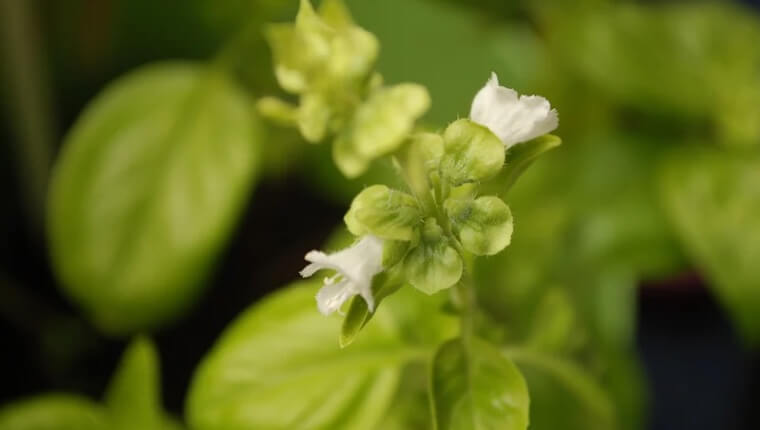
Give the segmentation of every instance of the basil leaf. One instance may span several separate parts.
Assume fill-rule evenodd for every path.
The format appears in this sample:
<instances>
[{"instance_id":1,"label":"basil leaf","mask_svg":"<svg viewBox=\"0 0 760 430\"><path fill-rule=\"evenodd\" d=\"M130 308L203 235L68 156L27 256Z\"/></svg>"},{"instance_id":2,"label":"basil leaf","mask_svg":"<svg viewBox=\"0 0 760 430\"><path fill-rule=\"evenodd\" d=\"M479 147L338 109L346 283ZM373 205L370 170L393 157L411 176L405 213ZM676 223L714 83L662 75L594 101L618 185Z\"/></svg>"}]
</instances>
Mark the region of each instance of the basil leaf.
<instances>
[{"instance_id":1,"label":"basil leaf","mask_svg":"<svg viewBox=\"0 0 760 430\"><path fill-rule=\"evenodd\" d=\"M229 234L248 196L257 164L258 127L245 97L222 75L198 65L183 63L164 63L143 68L118 80L101 93L86 109L67 136L55 167L50 190L47 221L53 266L66 294L89 314L97 326L108 333L123 334L152 329L178 316L194 301L213 262Z\"/></svg>"},{"instance_id":2,"label":"basil leaf","mask_svg":"<svg viewBox=\"0 0 760 430\"><path fill-rule=\"evenodd\" d=\"M435 355L433 362L431 386L431 403L433 407L433 417L436 430L525 430L528 426L529 399L528 390L524 378L516 366L505 356L489 344L474 338L467 345L462 339L454 339L443 344Z\"/></svg>"}]
</instances>

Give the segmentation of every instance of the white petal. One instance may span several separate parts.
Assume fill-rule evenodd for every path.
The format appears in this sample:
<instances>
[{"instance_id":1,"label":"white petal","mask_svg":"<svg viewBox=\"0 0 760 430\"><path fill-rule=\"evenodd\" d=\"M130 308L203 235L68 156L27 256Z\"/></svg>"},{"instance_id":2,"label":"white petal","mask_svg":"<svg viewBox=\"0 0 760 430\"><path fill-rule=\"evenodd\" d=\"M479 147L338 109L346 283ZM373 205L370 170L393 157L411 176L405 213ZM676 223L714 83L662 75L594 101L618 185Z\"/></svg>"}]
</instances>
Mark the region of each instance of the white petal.
<instances>
[{"instance_id":1,"label":"white petal","mask_svg":"<svg viewBox=\"0 0 760 430\"><path fill-rule=\"evenodd\" d=\"M357 293L350 288L348 280L343 280L336 283L325 284L319 291L316 296L318 308L321 313L327 316L340 309L344 302Z\"/></svg>"},{"instance_id":2,"label":"white petal","mask_svg":"<svg viewBox=\"0 0 760 430\"><path fill-rule=\"evenodd\" d=\"M363 280L371 280L374 275L382 270L383 240L371 235L366 235L350 248L337 252L334 256L343 273L355 282L360 282Z\"/></svg>"},{"instance_id":3,"label":"white petal","mask_svg":"<svg viewBox=\"0 0 760 430\"><path fill-rule=\"evenodd\" d=\"M494 134L500 138L507 148L517 143L524 142L553 131L558 125L558 116L556 110L551 108L550 103L544 98L540 96L518 96L514 90L499 85L497 76L493 72L491 77L483 88L476 94L471 107L470 118L474 121L489 128Z\"/></svg>"},{"instance_id":4,"label":"white petal","mask_svg":"<svg viewBox=\"0 0 760 430\"><path fill-rule=\"evenodd\" d=\"M505 87L499 86L497 75L492 72L491 76L484 87L476 94L471 107L470 118L474 121L483 124L487 122L492 122L496 115L499 106L514 104L518 101L518 95L516 91Z\"/></svg>"},{"instance_id":5,"label":"white petal","mask_svg":"<svg viewBox=\"0 0 760 430\"><path fill-rule=\"evenodd\" d=\"M339 268L334 264L329 256L320 251L313 250L306 254L304 259L312 263L303 268L299 273L304 278L311 276L319 270L328 269L339 270Z\"/></svg>"},{"instance_id":6,"label":"white petal","mask_svg":"<svg viewBox=\"0 0 760 430\"><path fill-rule=\"evenodd\" d=\"M304 258L311 263L299 272L302 277L310 277L320 269L329 269L337 272L333 278L326 279L324 286L317 295L318 306L321 312L326 315L339 310L344 302L355 295L360 294L366 302L370 310L374 310L374 301L371 288L373 277L382 270L383 240L371 235L366 235L350 247L329 255L319 251L310 251ZM336 279L341 279L337 282L333 283Z\"/></svg>"}]
</instances>

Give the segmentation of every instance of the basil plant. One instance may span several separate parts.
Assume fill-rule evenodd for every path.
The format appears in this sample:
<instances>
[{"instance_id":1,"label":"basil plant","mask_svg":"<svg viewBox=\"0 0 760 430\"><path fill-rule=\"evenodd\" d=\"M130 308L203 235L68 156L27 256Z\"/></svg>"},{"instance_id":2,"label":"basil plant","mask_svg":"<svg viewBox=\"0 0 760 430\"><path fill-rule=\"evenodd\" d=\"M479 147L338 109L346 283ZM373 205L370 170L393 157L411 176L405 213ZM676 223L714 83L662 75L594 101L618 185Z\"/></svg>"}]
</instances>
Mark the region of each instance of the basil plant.
<instances>
[{"instance_id":1,"label":"basil plant","mask_svg":"<svg viewBox=\"0 0 760 430\"><path fill-rule=\"evenodd\" d=\"M439 130L423 121L434 99L425 86L415 83L387 83L376 69L381 41L356 23L341 0L324 0L316 10L308 0L302 0L294 22L266 25L263 38L271 49L273 72L281 94L253 99L243 92L228 69L244 44L231 43L210 64L176 62L146 66L111 85L87 107L66 138L52 175L47 211L47 228L52 264L64 293L101 332L118 337L152 332L190 309L244 206L266 151L258 149L265 126L260 118L297 133L310 144L329 145L333 164L346 180L358 178L378 164L392 166L393 180L366 186L352 198L340 229L322 250L306 250L300 280L253 305L229 326L193 374L186 400L184 423L163 411L157 353L148 337L138 336L125 353L102 402L60 393L24 400L0 409L0 429L29 430L58 429L329 430L418 429L457 430L525 430L530 424L530 386L513 360L526 362L553 375L605 420L611 408L600 388L573 365L505 341L496 332L480 295L483 279L474 273L477 262L507 251L515 227L506 195L524 171L541 155L561 144L552 133L559 125L558 113L543 96L522 95L500 84L497 74L482 69L484 85L473 97L468 117L456 118Z\"/></svg>"},{"instance_id":2,"label":"basil plant","mask_svg":"<svg viewBox=\"0 0 760 430\"><path fill-rule=\"evenodd\" d=\"M544 97L522 95L500 84L494 72L474 97L468 118L457 118L442 130L431 130L417 123L432 103L426 87L412 83L387 84L373 67L380 47L376 37L356 25L340 1L325 1L317 12L307 0L302 1L294 23L271 25L266 35L273 52L276 80L295 102L269 97L258 100L260 114L279 123L296 127L308 142L331 144L334 163L347 178L357 177L380 158L390 160L403 188L396 189L380 184L367 186L355 196L343 220L350 235L349 245L333 252L313 250L304 255L308 264L299 272L303 278L326 275L316 295L316 309L327 318L339 313L343 322L335 334L342 351L334 352L335 366L347 360L345 371L328 379L348 396L356 396L359 406L328 414L332 397L324 387L311 392L287 392L293 403L323 402L317 408L325 414L283 417L256 417L252 428L297 428L295 418L327 424L337 420L369 422L382 416L355 417L379 398L392 404L387 394L399 381L399 375L386 374L382 364L365 363L375 371L371 382L353 381L349 366L358 350L372 348L381 356L395 350L406 360L428 362L432 428L441 429L526 429L529 423L529 394L524 378L503 348L479 336L478 288L472 273L475 260L500 253L510 244L513 227L512 215L504 197L515 180L537 156L561 142L550 133L558 127L558 114ZM394 315L381 317L384 302L411 288L423 294L414 301L435 303L434 307L412 307L404 317L410 325L433 318L429 312L439 312L459 321L459 328L434 338L421 339L421 345L385 347L360 342L365 328L370 332L373 325L394 324ZM198 413L199 428L245 428L247 403L256 401L251 397L241 402L232 380L212 395L212 375L200 383L197 406L229 396L231 402L214 412ZM228 373L238 363L222 351L227 347L241 353L255 351L223 341L201 371ZM255 370L278 396L278 389L265 367ZM300 362L297 349L281 355L282 360ZM312 365L305 361L302 368L293 367L292 372L309 372ZM374 428L370 426L334 425L329 428ZM255 319L264 331L267 324L261 315ZM314 281L297 287L314 290ZM314 380L327 377L314 370Z\"/></svg>"}]
</instances>

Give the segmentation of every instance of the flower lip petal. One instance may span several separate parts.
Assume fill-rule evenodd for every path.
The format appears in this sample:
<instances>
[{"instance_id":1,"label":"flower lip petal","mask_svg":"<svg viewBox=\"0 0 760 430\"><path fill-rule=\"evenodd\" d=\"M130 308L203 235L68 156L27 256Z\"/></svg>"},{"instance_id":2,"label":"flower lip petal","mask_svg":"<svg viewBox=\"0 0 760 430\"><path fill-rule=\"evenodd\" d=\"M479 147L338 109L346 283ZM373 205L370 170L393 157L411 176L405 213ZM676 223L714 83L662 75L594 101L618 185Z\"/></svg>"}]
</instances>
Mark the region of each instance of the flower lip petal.
<instances>
[{"instance_id":1,"label":"flower lip petal","mask_svg":"<svg viewBox=\"0 0 760 430\"><path fill-rule=\"evenodd\" d=\"M328 315L339 310L344 302L355 295L361 295L367 304L370 311L374 311L374 301L371 288L373 277L383 270L382 262L384 241L372 235L366 235L349 247L329 255L319 251L310 251L304 258L311 263L299 272L302 277L310 277L320 270L325 269L333 270L337 273L330 278L326 278L323 286L316 296L318 308L323 314Z\"/></svg>"},{"instance_id":2,"label":"flower lip petal","mask_svg":"<svg viewBox=\"0 0 760 430\"><path fill-rule=\"evenodd\" d=\"M339 311L341 306L347 299L355 294L351 289L345 287L348 281L344 279L336 283L326 283L319 291L316 295L316 298L319 311L326 316L331 314L336 311Z\"/></svg>"},{"instance_id":3,"label":"flower lip petal","mask_svg":"<svg viewBox=\"0 0 760 430\"><path fill-rule=\"evenodd\" d=\"M471 108L470 117L473 121L485 126L501 139L507 149L517 143L524 142L548 133L557 128L558 124L558 115L556 109L551 108L549 101L543 97L534 95L524 96L519 96L516 91L499 85L498 78L493 72L484 87L480 89L474 98Z\"/></svg>"},{"instance_id":4,"label":"flower lip petal","mask_svg":"<svg viewBox=\"0 0 760 430\"><path fill-rule=\"evenodd\" d=\"M311 263L302 269L299 273L302 277L309 277L318 271L324 269L330 269L338 271L341 270L328 255L320 251L313 250L306 254L305 259Z\"/></svg>"}]
</instances>

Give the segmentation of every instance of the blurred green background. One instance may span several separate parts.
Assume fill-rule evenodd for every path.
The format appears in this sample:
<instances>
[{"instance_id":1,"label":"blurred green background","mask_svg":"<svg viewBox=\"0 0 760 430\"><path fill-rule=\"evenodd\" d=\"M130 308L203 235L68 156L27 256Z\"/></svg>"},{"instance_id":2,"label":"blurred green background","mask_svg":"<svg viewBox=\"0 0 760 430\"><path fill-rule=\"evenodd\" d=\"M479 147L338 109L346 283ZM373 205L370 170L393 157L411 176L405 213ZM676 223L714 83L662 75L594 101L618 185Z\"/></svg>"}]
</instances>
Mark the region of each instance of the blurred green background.
<instances>
[{"instance_id":1,"label":"blurred green background","mask_svg":"<svg viewBox=\"0 0 760 430\"><path fill-rule=\"evenodd\" d=\"M507 197L516 221L513 243L505 252L478 263L477 274L489 339L526 346L582 370L602 392L580 388L581 396L528 360L523 367L532 395L531 429L630 429L760 429L760 355L760 72L760 14L757 2L717 1L513 0L347 0L357 22L377 35L382 45L378 67L388 82L420 82L429 88L434 103L424 122L434 129L468 113L472 97L494 70L504 85L548 98L559 112L562 146L537 162ZM281 0L170 1L122 0L0 1L1 184L5 209L0 214L0 332L4 341L0 402L7 403L41 392L70 392L100 399L130 335L150 333L161 355L164 405L175 417L193 413L183 406L194 370L224 328L249 305L297 277L305 251L321 246L339 224L350 198L368 184L392 181L389 168L381 164L359 179L346 181L332 165L328 145L308 146L295 132L262 122L251 107L258 96L279 95L261 28L264 23L291 20L298 2ZM425 428L425 415L394 408L400 428ZM396 399L416 406L414 369Z\"/></svg>"}]
</instances>

